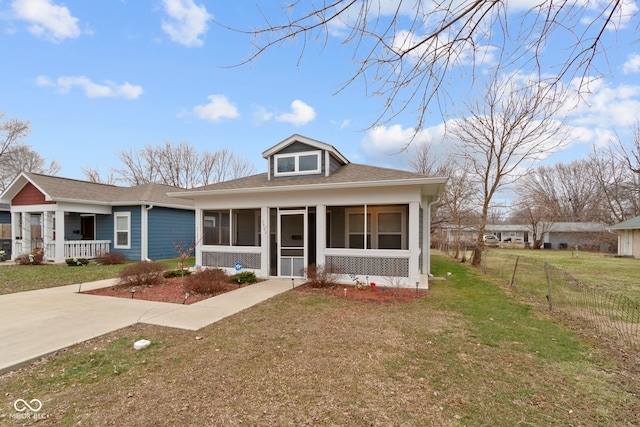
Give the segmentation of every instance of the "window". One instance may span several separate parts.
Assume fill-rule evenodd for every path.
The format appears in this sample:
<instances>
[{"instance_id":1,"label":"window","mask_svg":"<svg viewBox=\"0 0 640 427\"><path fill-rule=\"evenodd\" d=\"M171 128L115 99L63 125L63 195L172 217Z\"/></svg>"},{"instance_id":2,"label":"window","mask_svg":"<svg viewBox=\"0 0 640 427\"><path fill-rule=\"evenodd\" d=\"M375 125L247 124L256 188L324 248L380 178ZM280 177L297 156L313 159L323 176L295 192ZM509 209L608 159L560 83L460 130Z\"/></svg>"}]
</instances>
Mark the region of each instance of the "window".
<instances>
[{"instance_id":1,"label":"window","mask_svg":"<svg viewBox=\"0 0 640 427\"><path fill-rule=\"evenodd\" d=\"M230 223L229 210L223 211L204 211L204 218L203 230L204 234L203 239L203 244L208 245L229 245L230 241Z\"/></svg>"},{"instance_id":2,"label":"window","mask_svg":"<svg viewBox=\"0 0 640 427\"><path fill-rule=\"evenodd\" d=\"M275 176L281 176L307 174L321 173L320 158L320 151L315 151L311 152L305 152L274 155L275 167Z\"/></svg>"},{"instance_id":3,"label":"window","mask_svg":"<svg viewBox=\"0 0 640 427\"><path fill-rule=\"evenodd\" d=\"M408 205L380 205L373 206L348 207L344 209L346 218L344 230L346 237L346 247L353 249L387 249L398 250L407 249L408 243L407 227ZM332 229L340 226L334 219L331 223ZM328 212L335 212L336 208L328 208Z\"/></svg>"},{"instance_id":4,"label":"window","mask_svg":"<svg viewBox=\"0 0 640 427\"><path fill-rule=\"evenodd\" d=\"M203 220L203 245L246 246L260 246L260 209L240 209L232 210L204 211Z\"/></svg>"},{"instance_id":5,"label":"window","mask_svg":"<svg viewBox=\"0 0 640 427\"><path fill-rule=\"evenodd\" d=\"M120 212L114 214L114 248L118 248L129 249L131 245L131 227L130 212Z\"/></svg>"}]
</instances>

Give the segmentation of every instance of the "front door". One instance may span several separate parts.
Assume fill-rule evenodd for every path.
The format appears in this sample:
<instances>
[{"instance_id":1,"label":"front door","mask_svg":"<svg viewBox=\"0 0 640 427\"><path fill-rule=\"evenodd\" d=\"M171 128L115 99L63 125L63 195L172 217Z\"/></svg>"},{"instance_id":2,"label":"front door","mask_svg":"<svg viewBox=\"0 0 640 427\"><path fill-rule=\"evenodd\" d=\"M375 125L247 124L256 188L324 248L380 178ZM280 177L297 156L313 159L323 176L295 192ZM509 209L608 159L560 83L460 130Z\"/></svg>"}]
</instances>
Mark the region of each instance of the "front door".
<instances>
[{"instance_id":1,"label":"front door","mask_svg":"<svg viewBox=\"0 0 640 427\"><path fill-rule=\"evenodd\" d=\"M80 232L82 240L95 240L95 216L91 215L87 216L82 215L81 218L81 228Z\"/></svg>"},{"instance_id":2,"label":"front door","mask_svg":"<svg viewBox=\"0 0 640 427\"><path fill-rule=\"evenodd\" d=\"M280 210L278 214L278 276L289 277L303 277L306 264L306 240L307 219L305 210Z\"/></svg>"}]
</instances>

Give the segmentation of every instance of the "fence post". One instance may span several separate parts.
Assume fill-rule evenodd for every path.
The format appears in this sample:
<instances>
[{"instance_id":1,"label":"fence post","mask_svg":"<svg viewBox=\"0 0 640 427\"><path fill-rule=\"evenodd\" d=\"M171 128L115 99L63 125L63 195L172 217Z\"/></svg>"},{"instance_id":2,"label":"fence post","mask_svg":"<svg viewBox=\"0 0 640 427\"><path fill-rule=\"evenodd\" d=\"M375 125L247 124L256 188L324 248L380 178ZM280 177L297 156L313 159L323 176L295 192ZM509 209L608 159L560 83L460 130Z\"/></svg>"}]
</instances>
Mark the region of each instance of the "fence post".
<instances>
[{"instance_id":1,"label":"fence post","mask_svg":"<svg viewBox=\"0 0 640 427\"><path fill-rule=\"evenodd\" d=\"M549 263L545 261L545 271L547 279L548 290L548 294L547 296L549 307L549 311L552 311L553 306L552 303L552 297L551 280Z\"/></svg>"},{"instance_id":2,"label":"fence post","mask_svg":"<svg viewBox=\"0 0 640 427\"><path fill-rule=\"evenodd\" d=\"M483 259L483 272L486 276L487 272L487 259L488 253L486 248L484 248L483 251L484 256Z\"/></svg>"},{"instance_id":3,"label":"fence post","mask_svg":"<svg viewBox=\"0 0 640 427\"><path fill-rule=\"evenodd\" d=\"M519 259L519 254L516 259L516 260L510 283L510 286L512 286L514 285L516 273L518 265Z\"/></svg>"}]
</instances>

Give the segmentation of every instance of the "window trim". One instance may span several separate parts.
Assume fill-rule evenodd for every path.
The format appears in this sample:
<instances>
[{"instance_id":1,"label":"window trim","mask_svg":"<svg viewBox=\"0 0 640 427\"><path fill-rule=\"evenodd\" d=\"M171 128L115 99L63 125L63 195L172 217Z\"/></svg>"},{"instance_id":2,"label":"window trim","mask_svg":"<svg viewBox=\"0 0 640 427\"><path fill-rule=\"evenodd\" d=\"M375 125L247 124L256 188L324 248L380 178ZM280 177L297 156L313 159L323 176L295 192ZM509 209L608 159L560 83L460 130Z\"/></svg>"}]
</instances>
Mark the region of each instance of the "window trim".
<instances>
[{"instance_id":1,"label":"window trim","mask_svg":"<svg viewBox=\"0 0 640 427\"><path fill-rule=\"evenodd\" d=\"M287 176L308 175L321 173L322 167L322 160L321 151L316 150L314 151L310 151L275 154L274 157L274 176ZM317 157L317 168L314 170L300 170L300 157L306 156L310 156L313 155ZM278 172L278 160L282 158L288 158L293 156L294 160L294 170L289 172Z\"/></svg>"},{"instance_id":2,"label":"window trim","mask_svg":"<svg viewBox=\"0 0 640 427\"><path fill-rule=\"evenodd\" d=\"M364 205L348 207L345 210L345 234L345 247L348 249L361 250L406 250L408 243L408 213L403 207L404 205ZM370 214L371 222L371 228L367 227L367 223L364 223L366 236L364 249L359 249L349 248L349 236L356 234L364 234L361 232L351 232L349 222L349 215L354 214L365 214L367 218ZM380 232L378 228L379 215L386 213L398 213L401 215L400 232ZM397 249L379 249L379 235L400 235L401 239L401 247ZM367 240L371 242L367 246Z\"/></svg>"},{"instance_id":3,"label":"window trim","mask_svg":"<svg viewBox=\"0 0 640 427\"><path fill-rule=\"evenodd\" d=\"M114 212L114 241L113 245L114 249L131 249L131 212ZM126 231L127 235L127 245L118 245L118 232L124 232ZM118 218L125 217L127 221L127 230L118 230Z\"/></svg>"}]
</instances>

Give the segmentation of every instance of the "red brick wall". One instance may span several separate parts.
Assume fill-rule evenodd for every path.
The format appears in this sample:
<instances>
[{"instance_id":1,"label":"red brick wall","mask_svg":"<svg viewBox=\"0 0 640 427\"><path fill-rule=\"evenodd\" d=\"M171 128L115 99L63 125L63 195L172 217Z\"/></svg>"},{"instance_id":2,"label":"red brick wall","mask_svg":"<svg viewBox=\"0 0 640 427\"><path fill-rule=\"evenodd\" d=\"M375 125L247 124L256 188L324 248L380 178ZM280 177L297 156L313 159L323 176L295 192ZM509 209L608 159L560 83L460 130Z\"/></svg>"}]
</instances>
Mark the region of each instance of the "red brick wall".
<instances>
[{"instance_id":1,"label":"red brick wall","mask_svg":"<svg viewBox=\"0 0 640 427\"><path fill-rule=\"evenodd\" d=\"M45 195L38 190L33 184L27 183L16 196L12 199L11 204L14 206L20 206L42 204L53 204L56 202L45 201Z\"/></svg>"}]
</instances>

